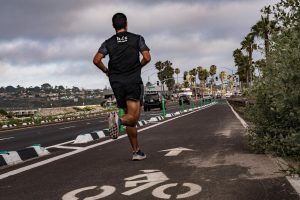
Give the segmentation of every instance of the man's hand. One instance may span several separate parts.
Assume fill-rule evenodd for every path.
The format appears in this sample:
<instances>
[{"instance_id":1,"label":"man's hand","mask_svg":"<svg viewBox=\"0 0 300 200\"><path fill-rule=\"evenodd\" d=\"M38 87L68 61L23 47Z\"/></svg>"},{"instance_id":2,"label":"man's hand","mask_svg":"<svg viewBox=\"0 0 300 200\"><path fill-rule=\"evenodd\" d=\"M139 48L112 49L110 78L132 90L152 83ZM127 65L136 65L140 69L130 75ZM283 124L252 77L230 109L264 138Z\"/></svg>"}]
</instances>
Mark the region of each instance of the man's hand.
<instances>
[{"instance_id":1,"label":"man's hand","mask_svg":"<svg viewBox=\"0 0 300 200\"><path fill-rule=\"evenodd\" d=\"M141 52L141 53L143 57L143 59L141 61L142 68L144 66L151 61L151 56L149 51L145 51Z\"/></svg>"},{"instance_id":2,"label":"man's hand","mask_svg":"<svg viewBox=\"0 0 300 200\"><path fill-rule=\"evenodd\" d=\"M102 60L104 57L104 55L98 52L97 52L95 56L94 55L93 63L104 73L108 76L108 72L109 72L108 68L103 64Z\"/></svg>"}]
</instances>

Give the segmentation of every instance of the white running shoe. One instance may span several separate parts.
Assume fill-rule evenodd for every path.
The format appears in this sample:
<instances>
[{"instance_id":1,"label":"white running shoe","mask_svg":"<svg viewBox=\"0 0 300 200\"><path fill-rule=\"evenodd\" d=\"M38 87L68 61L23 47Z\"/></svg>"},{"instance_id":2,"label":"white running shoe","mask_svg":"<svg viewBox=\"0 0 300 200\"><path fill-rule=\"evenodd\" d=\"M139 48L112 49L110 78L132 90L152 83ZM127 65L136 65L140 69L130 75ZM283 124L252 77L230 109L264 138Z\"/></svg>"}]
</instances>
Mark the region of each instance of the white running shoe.
<instances>
[{"instance_id":1,"label":"white running shoe","mask_svg":"<svg viewBox=\"0 0 300 200\"><path fill-rule=\"evenodd\" d=\"M146 159L146 154L144 154L140 149L138 152L134 152L133 155L132 160L134 161L138 161Z\"/></svg>"},{"instance_id":2,"label":"white running shoe","mask_svg":"<svg viewBox=\"0 0 300 200\"><path fill-rule=\"evenodd\" d=\"M110 112L112 113L109 113L108 119L109 129L109 134L112 139L117 139L119 135L119 125L118 121L119 119L118 115L114 112Z\"/></svg>"}]
</instances>

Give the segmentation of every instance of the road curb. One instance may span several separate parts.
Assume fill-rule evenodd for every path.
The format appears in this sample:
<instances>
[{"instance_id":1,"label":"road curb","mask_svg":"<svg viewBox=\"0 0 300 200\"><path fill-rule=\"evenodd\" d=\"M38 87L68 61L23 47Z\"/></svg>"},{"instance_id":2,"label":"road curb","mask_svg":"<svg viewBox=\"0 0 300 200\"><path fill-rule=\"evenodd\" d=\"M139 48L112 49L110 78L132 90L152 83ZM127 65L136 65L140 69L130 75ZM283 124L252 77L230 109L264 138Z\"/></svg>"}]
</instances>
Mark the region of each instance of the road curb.
<instances>
[{"instance_id":1,"label":"road curb","mask_svg":"<svg viewBox=\"0 0 300 200\"><path fill-rule=\"evenodd\" d=\"M33 158L38 157L44 156L50 154L50 152L44 148L39 145L32 145L32 146L22 149L15 151L4 151L0 152L0 166L13 165L20 163Z\"/></svg>"}]
</instances>

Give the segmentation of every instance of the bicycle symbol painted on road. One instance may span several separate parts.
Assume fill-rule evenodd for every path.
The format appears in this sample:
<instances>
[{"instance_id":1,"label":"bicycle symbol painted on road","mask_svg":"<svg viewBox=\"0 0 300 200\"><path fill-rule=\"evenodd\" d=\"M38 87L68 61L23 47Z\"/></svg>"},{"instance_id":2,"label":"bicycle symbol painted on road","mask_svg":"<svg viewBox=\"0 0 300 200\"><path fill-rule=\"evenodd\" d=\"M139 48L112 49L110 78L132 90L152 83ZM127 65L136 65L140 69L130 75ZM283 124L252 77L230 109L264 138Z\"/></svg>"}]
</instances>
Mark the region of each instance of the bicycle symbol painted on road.
<instances>
[{"instance_id":1,"label":"bicycle symbol painted on road","mask_svg":"<svg viewBox=\"0 0 300 200\"><path fill-rule=\"evenodd\" d=\"M132 188L127 191L123 192L122 195L129 196L133 195L147 189L155 186L160 185L152 190L152 196L162 199L169 199L173 196L165 192L168 188L176 187L179 183L169 183L161 185L163 183L167 182L169 179L164 173L159 170L141 170L142 174L136 175L131 177L125 178L125 188ZM116 192L116 188L114 186L104 185L102 186L91 186L78 189L69 192L62 197L62 200L76 200L80 199L75 196L82 192L90 190L96 190L101 192L95 196L87 197L83 200L95 200L104 198L109 196ZM183 183L182 186L188 188L189 190L182 194L177 194L175 198L178 199L182 199L190 197L196 195L201 192L202 189L201 186L193 183Z\"/></svg>"}]
</instances>

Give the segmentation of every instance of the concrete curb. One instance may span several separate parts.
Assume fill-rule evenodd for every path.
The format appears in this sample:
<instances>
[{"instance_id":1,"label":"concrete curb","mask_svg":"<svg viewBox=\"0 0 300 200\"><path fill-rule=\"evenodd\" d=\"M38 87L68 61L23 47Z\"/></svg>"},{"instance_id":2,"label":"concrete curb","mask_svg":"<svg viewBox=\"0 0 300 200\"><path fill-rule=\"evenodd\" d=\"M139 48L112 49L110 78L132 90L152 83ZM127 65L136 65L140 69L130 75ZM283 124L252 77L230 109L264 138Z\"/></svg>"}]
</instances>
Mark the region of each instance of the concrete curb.
<instances>
[{"instance_id":1,"label":"concrete curb","mask_svg":"<svg viewBox=\"0 0 300 200\"><path fill-rule=\"evenodd\" d=\"M14 165L33 158L38 157L44 156L50 154L50 152L39 145L33 145L29 147L27 147L27 148L15 151L6 151L0 152L0 167L3 166L10 165Z\"/></svg>"},{"instance_id":2,"label":"concrete curb","mask_svg":"<svg viewBox=\"0 0 300 200\"><path fill-rule=\"evenodd\" d=\"M106 137L106 133L105 135L104 131L93 131L93 132L85 134L82 134L78 135L73 143L74 144L79 144L86 143L96 140Z\"/></svg>"}]
</instances>

